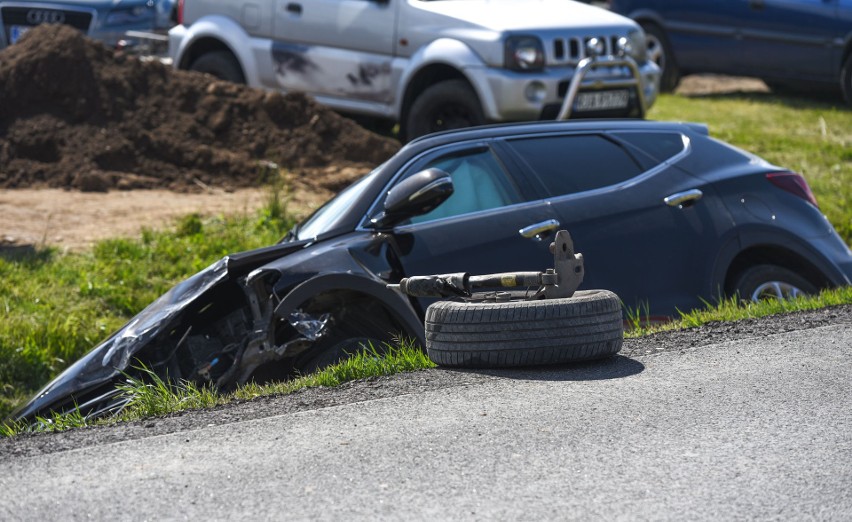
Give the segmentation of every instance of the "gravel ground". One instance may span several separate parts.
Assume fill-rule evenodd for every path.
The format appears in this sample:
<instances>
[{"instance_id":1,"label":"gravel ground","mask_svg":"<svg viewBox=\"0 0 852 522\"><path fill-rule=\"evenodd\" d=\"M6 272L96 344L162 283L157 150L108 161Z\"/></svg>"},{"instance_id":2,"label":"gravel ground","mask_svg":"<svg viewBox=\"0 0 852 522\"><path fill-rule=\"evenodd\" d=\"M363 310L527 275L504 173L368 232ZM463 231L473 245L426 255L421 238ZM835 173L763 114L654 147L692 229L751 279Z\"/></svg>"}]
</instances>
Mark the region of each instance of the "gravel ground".
<instances>
[{"instance_id":1,"label":"gravel ground","mask_svg":"<svg viewBox=\"0 0 852 522\"><path fill-rule=\"evenodd\" d=\"M210 410L196 411L107 427L94 427L53 434L33 434L0 440L0 460L14 456L28 456L66 451L83 447L129 440L278 415L447 388L475 385L491 379L522 378L537 369L469 371L435 369L347 383L337 388L315 388L284 396L265 397L232 404ZM802 330L840 323L852 323L852 305L821 309L728 323L713 323L687 330L657 334L643 338L626 340L620 355L607 361L568 365L575 379L600 378L601 372L614 371L620 358L645 359L659 354L710 345L719 342L763 337L767 335Z\"/></svg>"}]
</instances>

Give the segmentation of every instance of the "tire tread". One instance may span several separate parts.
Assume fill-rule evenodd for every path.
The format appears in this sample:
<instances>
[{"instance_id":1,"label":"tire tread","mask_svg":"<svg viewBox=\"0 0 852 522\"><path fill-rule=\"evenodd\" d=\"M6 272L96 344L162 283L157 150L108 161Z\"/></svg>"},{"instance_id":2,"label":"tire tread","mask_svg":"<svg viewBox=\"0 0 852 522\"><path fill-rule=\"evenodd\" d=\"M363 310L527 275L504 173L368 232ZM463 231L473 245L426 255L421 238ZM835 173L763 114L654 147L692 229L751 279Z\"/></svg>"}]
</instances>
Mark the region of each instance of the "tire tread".
<instances>
[{"instance_id":1,"label":"tire tread","mask_svg":"<svg viewBox=\"0 0 852 522\"><path fill-rule=\"evenodd\" d=\"M604 290L578 291L573 298L536 301L518 301L503 303L479 303L440 301L431 305L426 312L426 338L427 352L432 361L442 366L485 368L555 364L603 358L619 353L623 340L623 323L620 300L614 293Z\"/></svg>"}]
</instances>

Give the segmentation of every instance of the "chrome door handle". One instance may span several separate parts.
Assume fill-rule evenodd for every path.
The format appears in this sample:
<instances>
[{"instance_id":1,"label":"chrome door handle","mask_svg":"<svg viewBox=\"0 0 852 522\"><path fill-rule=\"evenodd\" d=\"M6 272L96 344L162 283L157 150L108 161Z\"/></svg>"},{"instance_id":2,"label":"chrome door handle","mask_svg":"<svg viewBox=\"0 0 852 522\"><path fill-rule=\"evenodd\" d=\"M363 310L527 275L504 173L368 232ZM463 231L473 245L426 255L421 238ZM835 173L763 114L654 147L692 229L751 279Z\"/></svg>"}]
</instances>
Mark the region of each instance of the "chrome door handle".
<instances>
[{"instance_id":1,"label":"chrome door handle","mask_svg":"<svg viewBox=\"0 0 852 522\"><path fill-rule=\"evenodd\" d=\"M680 207L687 206L702 198L703 192L698 189L692 189L687 191L677 193L667 196L663 200L666 205L673 207Z\"/></svg>"},{"instance_id":2,"label":"chrome door handle","mask_svg":"<svg viewBox=\"0 0 852 522\"><path fill-rule=\"evenodd\" d=\"M557 230L560 226L560 222L554 219L550 219L545 221L530 225L519 230L519 234L525 238L542 240L545 234Z\"/></svg>"}]
</instances>

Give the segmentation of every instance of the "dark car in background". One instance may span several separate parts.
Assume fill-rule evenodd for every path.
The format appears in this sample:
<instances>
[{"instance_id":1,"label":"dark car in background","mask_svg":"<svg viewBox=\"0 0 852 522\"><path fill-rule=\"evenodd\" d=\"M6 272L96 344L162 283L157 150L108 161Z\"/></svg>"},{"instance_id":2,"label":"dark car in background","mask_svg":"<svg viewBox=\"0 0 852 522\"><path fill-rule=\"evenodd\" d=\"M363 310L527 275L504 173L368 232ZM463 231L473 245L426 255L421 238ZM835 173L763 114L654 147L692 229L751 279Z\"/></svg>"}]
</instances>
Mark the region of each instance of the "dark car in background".
<instances>
[{"instance_id":1,"label":"dark car in background","mask_svg":"<svg viewBox=\"0 0 852 522\"><path fill-rule=\"evenodd\" d=\"M177 0L9 0L0 1L0 49L17 42L30 28L44 23L65 24L77 28L93 39L101 41L109 47L148 46L158 43L162 46L165 40L164 32L174 24Z\"/></svg>"},{"instance_id":2,"label":"dark car in background","mask_svg":"<svg viewBox=\"0 0 852 522\"><path fill-rule=\"evenodd\" d=\"M78 407L84 412L101 412L117 406L115 385L138 359L163 378L181 379L228 389L242 383L309 371L331 362L363 341L387 342L401 335L424 343L423 317L430 298L410 298L386 286L412 275L542 270L554 264L549 245L558 229L567 229L585 260L583 288L615 290L627 307L642 307L648 314L667 316L702 306L725 294L751 299L791 296L825 287L851 284L852 253L820 211L803 177L712 138L704 125L628 120L592 120L532 123L474 128L430 135L412 142L365 177L344 190L290 232L279 244L227 257L173 288L39 392L16 416L25 420L44 412Z\"/></svg>"},{"instance_id":3,"label":"dark car in background","mask_svg":"<svg viewBox=\"0 0 852 522\"><path fill-rule=\"evenodd\" d=\"M638 21L645 31L650 52L662 70L661 90L673 91L682 76L693 73L716 73L759 77L772 88L813 89L842 89L847 102L852 104L852 0L609 0L609 9Z\"/></svg>"}]
</instances>

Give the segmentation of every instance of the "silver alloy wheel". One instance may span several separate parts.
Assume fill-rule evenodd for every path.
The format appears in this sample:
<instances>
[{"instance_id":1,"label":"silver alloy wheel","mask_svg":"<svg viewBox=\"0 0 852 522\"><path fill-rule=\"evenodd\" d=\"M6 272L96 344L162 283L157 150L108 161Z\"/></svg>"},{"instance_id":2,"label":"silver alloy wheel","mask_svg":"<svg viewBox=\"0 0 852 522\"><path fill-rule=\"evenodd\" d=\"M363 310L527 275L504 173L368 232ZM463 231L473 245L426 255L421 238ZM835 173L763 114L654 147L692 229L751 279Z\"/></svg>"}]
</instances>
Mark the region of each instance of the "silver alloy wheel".
<instances>
[{"instance_id":1,"label":"silver alloy wheel","mask_svg":"<svg viewBox=\"0 0 852 522\"><path fill-rule=\"evenodd\" d=\"M788 299L806 295L801 289L789 283L781 281L768 281L759 285L754 291L751 296L752 302L757 302L763 299L771 298L778 299Z\"/></svg>"},{"instance_id":2,"label":"silver alloy wheel","mask_svg":"<svg viewBox=\"0 0 852 522\"><path fill-rule=\"evenodd\" d=\"M659 66L660 70L665 70L666 60L665 50L661 41L656 36L646 33L646 38L648 57Z\"/></svg>"}]
</instances>

